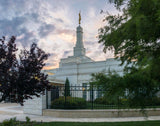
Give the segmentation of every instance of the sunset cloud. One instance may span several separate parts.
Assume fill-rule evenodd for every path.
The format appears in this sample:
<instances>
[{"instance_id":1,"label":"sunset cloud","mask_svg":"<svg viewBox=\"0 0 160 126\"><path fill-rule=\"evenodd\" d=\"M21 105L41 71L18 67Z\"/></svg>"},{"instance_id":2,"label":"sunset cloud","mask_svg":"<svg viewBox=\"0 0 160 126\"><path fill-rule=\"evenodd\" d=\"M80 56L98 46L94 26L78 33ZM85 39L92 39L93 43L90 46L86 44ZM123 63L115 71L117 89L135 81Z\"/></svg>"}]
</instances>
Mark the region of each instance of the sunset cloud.
<instances>
[{"instance_id":1,"label":"sunset cloud","mask_svg":"<svg viewBox=\"0 0 160 126\"><path fill-rule=\"evenodd\" d=\"M76 28L78 25L78 14L81 10L82 20L81 26L83 27L84 41L84 45L86 49L87 55L88 56L95 60L104 60L107 58L113 57L113 53L109 52L106 54L103 53L103 46L99 44L97 37L99 28L104 26L106 24L102 21L105 15L100 14L101 9L106 10L113 14L113 13L117 13L116 9L105 0L100 0L102 1L96 0L13 0L1 0L0 3L0 36L7 36L9 37L13 35L17 37L17 45L21 48L25 47L28 48L32 42L37 42L38 46L48 53L50 53L50 58L46 61L46 65L45 69L57 68L59 64L60 59L73 55L73 48L76 42Z\"/></svg>"}]
</instances>

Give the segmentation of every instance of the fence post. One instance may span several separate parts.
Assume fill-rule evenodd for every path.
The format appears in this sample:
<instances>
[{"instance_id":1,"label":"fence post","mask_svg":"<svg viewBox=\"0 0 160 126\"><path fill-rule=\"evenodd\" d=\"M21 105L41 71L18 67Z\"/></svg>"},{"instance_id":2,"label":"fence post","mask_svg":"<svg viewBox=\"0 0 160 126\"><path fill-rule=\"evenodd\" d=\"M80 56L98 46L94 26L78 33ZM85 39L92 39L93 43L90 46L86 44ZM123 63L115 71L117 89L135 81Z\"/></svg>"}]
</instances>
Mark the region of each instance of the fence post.
<instances>
[{"instance_id":1,"label":"fence post","mask_svg":"<svg viewBox=\"0 0 160 126\"><path fill-rule=\"evenodd\" d=\"M66 108L66 95L67 89L65 84L65 104L64 108Z\"/></svg>"},{"instance_id":2,"label":"fence post","mask_svg":"<svg viewBox=\"0 0 160 126\"><path fill-rule=\"evenodd\" d=\"M48 110L48 90L46 88L46 107Z\"/></svg>"},{"instance_id":3,"label":"fence post","mask_svg":"<svg viewBox=\"0 0 160 126\"><path fill-rule=\"evenodd\" d=\"M119 99L119 95L117 98L118 102L118 111L120 107L119 105L120 105L119 101L120 103Z\"/></svg>"},{"instance_id":4,"label":"fence post","mask_svg":"<svg viewBox=\"0 0 160 126\"><path fill-rule=\"evenodd\" d=\"M92 111L93 109L93 85L91 85L92 97Z\"/></svg>"}]
</instances>

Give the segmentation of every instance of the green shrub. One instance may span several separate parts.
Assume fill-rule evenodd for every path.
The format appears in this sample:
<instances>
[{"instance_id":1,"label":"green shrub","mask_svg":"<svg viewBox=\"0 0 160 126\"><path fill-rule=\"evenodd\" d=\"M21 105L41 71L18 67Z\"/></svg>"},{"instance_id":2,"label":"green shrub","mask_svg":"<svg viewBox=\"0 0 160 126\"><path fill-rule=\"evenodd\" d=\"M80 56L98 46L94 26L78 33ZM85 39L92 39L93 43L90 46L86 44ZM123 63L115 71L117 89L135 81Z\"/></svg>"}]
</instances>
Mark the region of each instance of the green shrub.
<instances>
[{"instance_id":1,"label":"green shrub","mask_svg":"<svg viewBox=\"0 0 160 126\"><path fill-rule=\"evenodd\" d=\"M30 121L32 120L28 117L26 117L26 121L20 121L16 119L16 117L8 119L4 120L1 124L0 122L0 126L32 126L36 125L37 126L43 122Z\"/></svg>"},{"instance_id":2,"label":"green shrub","mask_svg":"<svg viewBox=\"0 0 160 126\"><path fill-rule=\"evenodd\" d=\"M142 105L146 107L153 107L160 106L160 98L158 97L151 97L149 98L145 98L143 99L143 103L139 104L141 103L134 103L133 105L132 101L134 101L132 99L128 99L129 103L129 107L134 107L139 105L140 106L141 105L142 107Z\"/></svg>"},{"instance_id":3,"label":"green shrub","mask_svg":"<svg viewBox=\"0 0 160 126\"><path fill-rule=\"evenodd\" d=\"M94 103L99 104L103 104L107 105L108 104L112 104L108 102L106 98L102 97L99 98L96 98L94 101Z\"/></svg>"},{"instance_id":4,"label":"green shrub","mask_svg":"<svg viewBox=\"0 0 160 126\"><path fill-rule=\"evenodd\" d=\"M152 100L156 101L154 103L154 105L160 106L160 98L159 97L154 97L156 98Z\"/></svg>"},{"instance_id":5,"label":"green shrub","mask_svg":"<svg viewBox=\"0 0 160 126\"><path fill-rule=\"evenodd\" d=\"M18 120L17 122L16 118L12 118L8 120L4 120L2 123L2 126L13 126L17 125Z\"/></svg>"},{"instance_id":6,"label":"green shrub","mask_svg":"<svg viewBox=\"0 0 160 126\"><path fill-rule=\"evenodd\" d=\"M145 100L145 105L148 106L159 106L160 104L160 98L156 97L152 97L154 98L149 98Z\"/></svg>"},{"instance_id":7,"label":"green shrub","mask_svg":"<svg viewBox=\"0 0 160 126\"><path fill-rule=\"evenodd\" d=\"M85 99L76 97L68 97L70 96L66 97L66 101L65 102L65 97L59 97L59 98L54 100L53 102L52 100L51 107L51 108L58 109L82 109L86 108L87 104L86 106L86 102Z\"/></svg>"}]
</instances>

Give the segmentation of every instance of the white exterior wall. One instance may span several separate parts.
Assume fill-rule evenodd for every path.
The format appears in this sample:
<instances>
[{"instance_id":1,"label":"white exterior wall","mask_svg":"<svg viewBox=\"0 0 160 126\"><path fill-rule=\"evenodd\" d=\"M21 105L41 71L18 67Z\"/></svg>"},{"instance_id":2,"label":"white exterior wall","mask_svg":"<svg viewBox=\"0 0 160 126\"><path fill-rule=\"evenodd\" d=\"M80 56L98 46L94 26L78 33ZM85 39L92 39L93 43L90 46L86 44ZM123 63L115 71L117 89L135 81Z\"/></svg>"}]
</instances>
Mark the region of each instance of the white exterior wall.
<instances>
[{"instance_id":1,"label":"white exterior wall","mask_svg":"<svg viewBox=\"0 0 160 126\"><path fill-rule=\"evenodd\" d=\"M114 59L109 59L105 61L94 62L78 63L71 63L61 64L61 66L54 75L49 78L52 78L65 81L68 76L68 78L71 84L76 85L76 84L79 85L79 84L82 85L82 83L87 83L89 82L91 78L91 74L94 73L103 72L107 74L110 69L111 73L113 71L117 72L119 75L123 75L123 70L124 66L120 66L120 64L121 62Z\"/></svg>"},{"instance_id":2,"label":"white exterior wall","mask_svg":"<svg viewBox=\"0 0 160 126\"><path fill-rule=\"evenodd\" d=\"M46 96L44 95L42 96L41 94L41 96L37 98L38 97L33 97L33 99L29 99L24 102L23 111L25 114L31 114L38 115L42 115L42 110L46 108Z\"/></svg>"}]
</instances>

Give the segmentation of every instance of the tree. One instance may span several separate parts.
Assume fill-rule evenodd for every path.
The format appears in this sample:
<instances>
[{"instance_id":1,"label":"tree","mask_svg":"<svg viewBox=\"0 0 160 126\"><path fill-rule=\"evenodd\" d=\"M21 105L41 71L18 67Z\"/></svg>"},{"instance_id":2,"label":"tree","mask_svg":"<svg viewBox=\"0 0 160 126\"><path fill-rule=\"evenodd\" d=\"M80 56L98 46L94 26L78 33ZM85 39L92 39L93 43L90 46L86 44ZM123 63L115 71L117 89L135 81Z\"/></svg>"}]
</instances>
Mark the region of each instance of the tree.
<instances>
[{"instance_id":1,"label":"tree","mask_svg":"<svg viewBox=\"0 0 160 126\"><path fill-rule=\"evenodd\" d=\"M16 70L18 63L17 59L16 58L16 52L17 50L15 42L15 37L12 37L8 43L5 43L5 38L4 36L1 40L0 38L0 87L1 97L0 101L2 101L6 99L6 97L7 97L12 93L13 89L15 89L17 75L17 70Z\"/></svg>"},{"instance_id":2,"label":"tree","mask_svg":"<svg viewBox=\"0 0 160 126\"><path fill-rule=\"evenodd\" d=\"M99 30L99 43L103 43L105 52L108 49L114 49L115 51L115 56L120 57L122 62L122 63L126 61L129 63L136 59L137 63L141 62L146 57L150 59L150 57L154 58L158 58L159 56L154 54L159 54L160 48L160 44L159 40L160 34L160 4L159 0L147 0L149 1L143 0L110 0L110 2L114 2L117 7L117 8L122 10L122 14L114 15L107 15L105 19L107 22L109 24Z\"/></svg>"},{"instance_id":3,"label":"tree","mask_svg":"<svg viewBox=\"0 0 160 126\"><path fill-rule=\"evenodd\" d=\"M104 52L109 49L114 50L115 56L116 58L120 58L122 64L126 64L125 73L123 79L123 83L116 83L110 88L111 90L118 89L122 89L121 92L123 92L128 88L129 92L128 96L132 102L143 107L145 107L142 102L147 98L155 96L158 91L157 88L160 87L160 64L159 66L160 58L160 40L159 42L160 34L160 4L159 0L110 0L111 3L114 3L117 9L121 11L121 14L113 15L107 15L105 19L107 25L99 30L99 43L102 43L104 46Z\"/></svg>"},{"instance_id":4,"label":"tree","mask_svg":"<svg viewBox=\"0 0 160 126\"><path fill-rule=\"evenodd\" d=\"M1 97L0 101L2 101L6 99L10 94L15 94L16 96L14 100L23 105L24 100L27 99L31 98L31 100L33 96L37 96L38 97L42 94L44 93L45 89L49 89L50 88L49 83L47 79L47 75L41 72L42 69L45 64L44 61L47 60L47 59L49 55L47 54L39 48L37 46L34 42L32 45L29 51L25 49L21 51L20 55L19 56L19 60L16 56L16 53L18 49L17 50L15 42L16 38L12 36L9 42L5 42L5 37L3 37L0 41L0 76L0 91L2 96Z\"/></svg>"},{"instance_id":5,"label":"tree","mask_svg":"<svg viewBox=\"0 0 160 126\"><path fill-rule=\"evenodd\" d=\"M108 75L103 74L105 73L100 73L92 74L92 81L91 83L98 88L101 87L104 91L103 97L105 98L112 103L116 103L121 102L121 99L125 99L128 101L124 103L123 104L129 107L141 107L142 109L146 107L146 106L155 105L160 105L160 102L158 102L159 99L157 98L156 94L159 90L160 89L156 88L157 85L155 80L149 77L150 75L146 71L138 69L135 69L131 71L133 72L128 73L123 76L118 75L117 73L111 73L110 71ZM157 101L153 101L156 100L158 100Z\"/></svg>"},{"instance_id":6,"label":"tree","mask_svg":"<svg viewBox=\"0 0 160 126\"><path fill-rule=\"evenodd\" d=\"M118 97L123 96L124 96L124 90L123 85L124 87L123 82L123 77L121 77L115 72L113 73L109 71L109 74L107 75L104 73L98 73L92 74L91 82L90 83L95 87L98 89L99 89L99 88L103 90L103 97L109 101L111 103L118 103Z\"/></svg>"},{"instance_id":7,"label":"tree","mask_svg":"<svg viewBox=\"0 0 160 126\"><path fill-rule=\"evenodd\" d=\"M156 100L158 101L159 100L156 94L159 90L158 85L159 85L156 80L152 78L150 72L147 71L149 70L137 68L133 68L131 72L124 75L123 78L123 84L122 82L119 86L124 87L122 88L123 90L127 89L129 91L127 95L126 95L128 100L129 106L133 107L132 106L144 108L147 106L158 105L160 105L160 101L158 104L155 104ZM118 83L116 84L118 85Z\"/></svg>"},{"instance_id":8,"label":"tree","mask_svg":"<svg viewBox=\"0 0 160 126\"><path fill-rule=\"evenodd\" d=\"M69 78L66 78L65 85L64 96L71 96L70 91L70 83L68 79Z\"/></svg>"}]
</instances>

